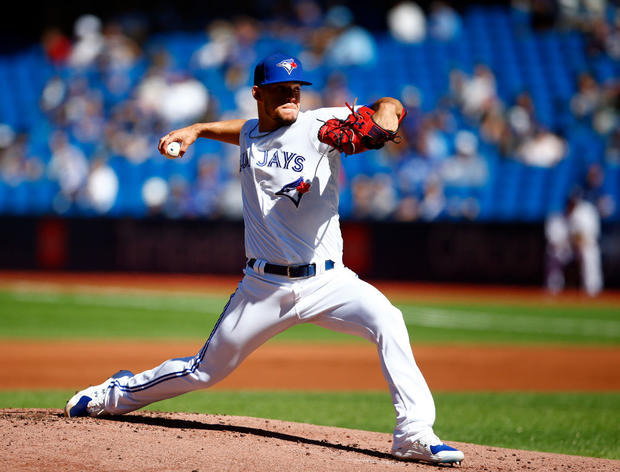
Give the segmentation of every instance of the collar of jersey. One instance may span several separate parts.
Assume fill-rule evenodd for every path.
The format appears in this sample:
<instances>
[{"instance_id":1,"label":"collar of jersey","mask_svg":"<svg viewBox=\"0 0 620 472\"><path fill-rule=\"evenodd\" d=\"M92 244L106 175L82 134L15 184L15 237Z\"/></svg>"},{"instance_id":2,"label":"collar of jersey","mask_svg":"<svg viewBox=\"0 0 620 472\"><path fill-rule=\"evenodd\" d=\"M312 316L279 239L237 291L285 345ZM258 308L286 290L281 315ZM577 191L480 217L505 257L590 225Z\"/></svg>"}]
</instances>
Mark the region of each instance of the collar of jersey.
<instances>
[{"instance_id":1,"label":"collar of jersey","mask_svg":"<svg viewBox=\"0 0 620 472\"><path fill-rule=\"evenodd\" d=\"M295 126L299 121L299 114L298 117L296 121L290 125L288 125L282 126L274 130L266 132L260 133L262 132L258 132L258 134L254 135L251 134L257 129L259 125L258 120L256 125L248 132L248 136L253 139L257 138L261 138L277 132L285 128L289 128ZM301 115L301 110L300 113Z\"/></svg>"}]
</instances>

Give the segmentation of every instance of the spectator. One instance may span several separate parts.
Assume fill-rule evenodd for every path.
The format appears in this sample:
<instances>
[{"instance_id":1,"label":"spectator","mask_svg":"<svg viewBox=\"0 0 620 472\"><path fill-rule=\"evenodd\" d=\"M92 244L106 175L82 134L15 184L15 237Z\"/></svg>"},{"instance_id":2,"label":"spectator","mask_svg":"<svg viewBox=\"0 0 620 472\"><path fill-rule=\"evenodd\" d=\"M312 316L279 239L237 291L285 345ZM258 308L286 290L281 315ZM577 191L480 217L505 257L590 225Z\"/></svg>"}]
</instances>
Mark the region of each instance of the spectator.
<instances>
[{"instance_id":1,"label":"spectator","mask_svg":"<svg viewBox=\"0 0 620 472\"><path fill-rule=\"evenodd\" d=\"M19 163L20 158L24 153L25 141L25 137L19 140L15 132L12 127L6 124L0 124L0 175L3 181L15 185L20 181Z\"/></svg>"},{"instance_id":2,"label":"spectator","mask_svg":"<svg viewBox=\"0 0 620 472\"><path fill-rule=\"evenodd\" d=\"M602 15L601 17L593 18L589 23L586 32L586 53L593 58L599 57L607 53L608 38L611 31L609 26Z\"/></svg>"},{"instance_id":3,"label":"spectator","mask_svg":"<svg viewBox=\"0 0 620 472\"><path fill-rule=\"evenodd\" d=\"M106 163L105 159L98 157L92 163L86 185L86 192L87 204L98 213L104 214L110 211L116 201L119 187L119 180L114 170Z\"/></svg>"},{"instance_id":4,"label":"spectator","mask_svg":"<svg viewBox=\"0 0 620 472\"><path fill-rule=\"evenodd\" d=\"M517 149L517 155L525 164L542 167L552 167L565 157L567 145L562 138L541 126L539 126L531 137L527 138Z\"/></svg>"},{"instance_id":5,"label":"spectator","mask_svg":"<svg viewBox=\"0 0 620 472\"><path fill-rule=\"evenodd\" d=\"M126 70L132 67L140 56L142 51L137 43L125 33L120 23L113 21L109 21L104 25L103 30L104 45L101 51L100 58L100 66L108 70Z\"/></svg>"},{"instance_id":6,"label":"spectator","mask_svg":"<svg viewBox=\"0 0 620 472\"><path fill-rule=\"evenodd\" d=\"M599 18L603 15L606 1L602 0L566 0L558 2L560 20L565 28L581 30L587 31L590 27L591 23L597 18Z\"/></svg>"},{"instance_id":7,"label":"spectator","mask_svg":"<svg viewBox=\"0 0 620 472\"><path fill-rule=\"evenodd\" d=\"M38 157L34 156L27 156L27 134L16 134L10 126L6 125L0 124L0 179L12 187L16 186L25 181L37 181L43 176L44 165Z\"/></svg>"},{"instance_id":8,"label":"spectator","mask_svg":"<svg viewBox=\"0 0 620 472\"><path fill-rule=\"evenodd\" d=\"M363 219L370 218L372 203L372 186L371 177L364 174L359 174L354 176L351 182L352 198L352 212L351 216L356 219Z\"/></svg>"},{"instance_id":9,"label":"spectator","mask_svg":"<svg viewBox=\"0 0 620 472\"><path fill-rule=\"evenodd\" d=\"M295 20L293 24L298 27L312 29L321 27L323 22L323 17L321 8L317 2L313 0L298 0L294 2L294 16Z\"/></svg>"},{"instance_id":10,"label":"spectator","mask_svg":"<svg viewBox=\"0 0 620 472\"><path fill-rule=\"evenodd\" d=\"M446 199L442 183L438 176L433 176L427 180L424 190L424 195L420 207L420 216L423 221L432 221L440 217L446 211Z\"/></svg>"},{"instance_id":11,"label":"spectator","mask_svg":"<svg viewBox=\"0 0 620 472\"><path fill-rule=\"evenodd\" d=\"M324 61L326 65L335 67L358 66L371 66L375 64L377 54L375 41L372 35L365 29L353 23L353 14L349 8L342 6L334 6L326 13L326 24L335 30L335 37L330 41L325 50Z\"/></svg>"},{"instance_id":12,"label":"spectator","mask_svg":"<svg viewBox=\"0 0 620 472\"><path fill-rule=\"evenodd\" d=\"M558 16L558 9L557 0L538 0L530 2L531 8L530 16L532 28L539 31L546 30L554 27Z\"/></svg>"},{"instance_id":13,"label":"spectator","mask_svg":"<svg viewBox=\"0 0 620 472\"><path fill-rule=\"evenodd\" d=\"M169 190L165 204L163 206L163 212L166 217L176 219L192 215L191 214L191 197L190 186L187 180L183 177L179 175L173 175L169 181Z\"/></svg>"},{"instance_id":14,"label":"spectator","mask_svg":"<svg viewBox=\"0 0 620 472\"><path fill-rule=\"evenodd\" d=\"M417 197L413 195L405 195L399 202L394 217L396 221L410 222L417 220L420 216L420 203Z\"/></svg>"},{"instance_id":15,"label":"spectator","mask_svg":"<svg viewBox=\"0 0 620 472\"><path fill-rule=\"evenodd\" d=\"M352 216L356 219L368 219L379 220L388 218L396 209L398 204L391 176L384 173L379 173L371 177L364 174L359 174L354 177L352 181L352 193L353 201Z\"/></svg>"},{"instance_id":16,"label":"spectator","mask_svg":"<svg viewBox=\"0 0 620 472\"><path fill-rule=\"evenodd\" d=\"M390 33L397 41L404 43L418 43L424 40L426 36L426 18L423 10L415 3L411 1L403 1L390 9L387 14L387 22Z\"/></svg>"},{"instance_id":17,"label":"spectator","mask_svg":"<svg viewBox=\"0 0 620 472\"><path fill-rule=\"evenodd\" d=\"M234 219L238 219L242 218L243 212L243 204L241 196L241 185L238 178L230 178L232 179L225 180L219 195L218 210L219 208L218 214L222 215L225 218Z\"/></svg>"},{"instance_id":18,"label":"spectator","mask_svg":"<svg viewBox=\"0 0 620 472\"><path fill-rule=\"evenodd\" d=\"M191 193L191 215L203 217L215 216L219 213L218 203L223 184L223 178L220 174L217 156L204 155L198 161L197 177L192 184Z\"/></svg>"},{"instance_id":19,"label":"spectator","mask_svg":"<svg viewBox=\"0 0 620 472\"><path fill-rule=\"evenodd\" d=\"M176 75L169 78L163 94L160 98L158 112L161 117L169 127L178 127L188 122L197 120L203 117L206 113L209 101L209 95L207 89L201 82L190 76L186 75Z\"/></svg>"},{"instance_id":20,"label":"spectator","mask_svg":"<svg viewBox=\"0 0 620 472\"><path fill-rule=\"evenodd\" d=\"M135 104L142 114L155 116L159 115L159 111L161 106L161 98L167 91L167 77L168 55L164 52L159 52L153 58L152 64L140 80L135 89Z\"/></svg>"},{"instance_id":21,"label":"spectator","mask_svg":"<svg viewBox=\"0 0 620 472\"><path fill-rule=\"evenodd\" d=\"M170 189L167 181L160 177L156 176L152 176L147 179L142 186L141 191L142 201L147 210L148 215L154 216L162 213L170 192Z\"/></svg>"},{"instance_id":22,"label":"spectator","mask_svg":"<svg viewBox=\"0 0 620 472\"><path fill-rule=\"evenodd\" d=\"M48 174L51 179L58 181L60 188L60 192L55 203L55 208L59 213L63 213L69 209L72 203L76 201L80 193L84 188L88 176L89 166L86 157L80 148L71 144L65 132L61 131L55 131L50 138L50 145L52 153L51 159L48 165Z\"/></svg>"},{"instance_id":23,"label":"spectator","mask_svg":"<svg viewBox=\"0 0 620 472\"><path fill-rule=\"evenodd\" d=\"M511 154L509 150L512 146L512 131L509 123L502 103L496 100L491 107L487 110L481 118L480 127L480 135L485 141L499 147L500 151L505 155ZM509 135L511 140L506 139ZM509 115L508 119L512 118Z\"/></svg>"},{"instance_id":24,"label":"spectator","mask_svg":"<svg viewBox=\"0 0 620 472\"><path fill-rule=\"evenodd\" d=\"M514 105L510 107L507 113L508 122L511 130L515 135L517 140L522 140L533 133L536 122L535 105L529 93L525 91L519 94L516 99Z\"/></svg>"},{"instance_id":25,"label":"spectator","mask_svg":"<svg viewBox=\"0 0 620 472\"><path fill-rule=\"evenodd\" d=\"M484 64L479 64L475 67L473 77L464 81L461 97L462 102L463 112L469 117L479 121L485 112L491 108L496 100L498 100L496 82L494 74L488 66Z\"/></svg>"},{"instance_id":26,"label":"spectator","mask_svg":"<svg viewBox=\"0 0 620 472\"><path fill-rule=\"evenodd\" d=\"M455 109L462 110L464 102L464 93L465 85L468 80L467 74L462 70L458 68L452 68L449 72L449 89L446 96L443 99L444 104L450 108Z\"/></svg>"},{"instance_id":27,"label":"spectator","mask_svg":"<svg viewBox=\"0 0 620 472\"><path fill-rule=\"evenodd\" d=\"M186 122L199 119L207 112L209 101L209 94L204 84L196 79L188 73L172 72L168 71L168 54L158 54L156 60L137 87L136 93L137 103L141 111L147 115L155 116L161 120L164 127L181 126Z\"/></svg>"},{"instance_id":28,"label":"spectator","mask_svg":"<svg viewBox=\"0 0 620 472\"><path fill-rule=\"evenodd\" d=\"M69 126L77 124L82 121L89 112L89 104L98 109L102 106L101 99L101 94L100 90L91 88L86 78L77 78L69 83L69 88L67 97L63 104L63 108L64 118Z\"/></svg>"},{"instance_id":29,"label":"spectator","mask_svg":"<svg viewBox=\"0 0 620 472\"><path fill-rule=\"evenodd\" d=\"M403 89L401 93L401 101L405 106L408 112L406 118L401 124L399 132L409 143L413 142L418 133L424 117L424 114L421 108L422 102L420 90L415 86L408 84Z\"/></svg>"},{"instance_id":30,"label":"spectator","mask_svg":"<svg viewBox=\"0 0 620 472\"><path fill-rule=\"evenodd\" d=\"M207 42L193 53L189 65L191 70L207 70L211 69L218 70L221 76L223 76L226 87L233 92L239 87L247 84L248 72L256 58L256 44L261 33L259 23L254 19L246 16L236 17L233 21L216 20L209 24L207 31L208 38Z\"/></svg>"},{"instance_id":31,"label":"spectator","mask_svg":"<svg viewBox=\"0 0 620 472\"><path fill-rule=\"evenodd\" d=\"M601 164L597 163L593 163L588 168L586 175L585 182L583 186L583 198L594 205L602 219L604 219L612 215L616 208L616 203L611 195L604 190L603 185L605 178L605 173Z\"/></svg>"},{"instance_id":32,"label":"spectator","mask_svg":"<svg viewBox=\"0 0 620 472\"><path fill-rule=\"evenodd\" d=\"M231 64L241 64L248 68L256 62L256 44L261 34L259 22L253 18L248 16L242 16L235 19L233 23L235 36L235 46L229 60Z\"/></svg>"},{"instance_id":33,"label":"spectator","mask_svg":"<svg viewBox=\"0 0 620 472\"><path fill-rule=\"evenodd\" d=\"M579 76L578 83L578 90L572 98L570 104L571 110L574 116L581 120L590 119L599 105L600 104L602 92L598 84L592 75L588 73L583 73Z\"/></svg>"},{"instance_id":34,"label":"spectator","mask_svg":"<svg viewBox=\"0 0 620 472\"><path fill-rule=\"evenodd\" d=\"M475 135L468 131L459 131L455 137L456 152L453 156L443 162L441 168L441 174L444 184L459 187L480 187L486 184L488 180L488 168L486 162L478 153L478 141Z\"/></svg>"},{"instance_id":35,"label":"spectator","mask_svg":"<svg viewBox=\"0 0 620 472\"><path fill-rule=\"evenodd\" d=\"M194 68L201 69L209 69L222 67L231 55L235 42L235 37L233 28L230 22L223 20L215 20L208 25L207 30L208 41L194 53L191 60L191 64Z\"/></svg>"},{"instance_id":36,"label":"spectator","mask_svg":"<svg viewBox=\"0 0 620 472\"><path fill-rule=\"evenodd\" d=\"M620 60L620 9L618 9L615 14L613 23L610 28L605 44L606 50L608 54L612 59L616 61Z\"/></svg>"},{"instance_id":37,"label":"spectator","mask_svg":"<svg viewBox=\"0 0 620 472\"><path fill-rule=\"evenodd\" d=\"M319 91L313 90L307 89L309 90L304 90L304 94L302 100L301 107L301 111L305 111L314 109L319 108L325 106L322 95ZM243 115L245 117L253 117L256 113L255 109L250 112ZM252 103L246 100L242 102L247 106L248 103ZM245 95L247 98L247 90ZM343 102L340 102L341 107Z\"/></svg>"},{"instance_id":38,"label":"spectator","mask_svg":"<svg viewBox=\"0 0 620 472\"><path fill-rule=\"evenodd\" d=\"M455 126L451 119L451 115L440 109L436 109L432 114L426 116L422 121L417 138L416 148L419 153L430 160L432 166L436 166L442 161L450 156L450 140L454 130Z\"/></svg>"},{"instance_id":39,"label":"spectator","mask_svg":"<svg viewBox=\"0 0 620 472\"><path fill-rule=\"evenodd\" d=\"M102 22L97 16L90 14L86 14L79 17L74 24L74 35L76 39L69 57L69 65L74 68L79 69L86 68L94 64L104 47L104 39L102 33Z\"/></svg>"},{"instance_id":40,"label":"spectator","mask_svg":"<svg viewBox=\"0 0 620 472\"><path fill-rule=\"evenodd\" d=\"M605 155L605 161L609 164L616 165L620 165L620 126L613 131L609 135L606 140Z\"/></svg>"},{"instance_id":41,"label":"spectator","mask_svg":"<svg viewBox=\"0 0 620 472\"><path fill-rule=\"evenodd\" d=\"M151 134L158 129L158 123L155 116L144 113L137 101L126 101L121 104L112 110L111 116L107 123L106 132L106 141L105 143L112 153L126 158L135 164L139 164L152 157L155 153L153 149L152 140L155 137Z\"/></svg>"},{"instance_id":42,"label":"spectator","mask_svg":"<svg viewBox=\"0 0 620 472\"><path fill-rule=\"evenodd\" d=\"M486 113L483 119L481 130L483 136L487 141L497 145L500 152L504 157L514 157L520 145L525 141L530 139L534 133L537 125L534 104L528 92L522 92L517 97L514 104L506 111L501 102L497 101L493 107Z\"/></svg>"},{"instance_id":43,"label":"spectator","mask_svg":"<svg viewBox=\"0 0 620 472\"><path fill-rule=\"evenodd\" d=\"M396 182L398 191L404 195L421 195L426 182L433 175L434 167L432 163L427 159L414 154L403 160L397 165L396 176Z\"/></svg>"},{"instance_id":44,"label":"spectator","mask_svg":"<svg viewBox=\"0 0 620 472\"><path fill-rule=\"evenodd\" d=\"M377 173L372 180L372 194L370 210L370 215L373 219L380 220L388 219L393 213L397 206L397 200L394 183L391 175L387 173Z\"/></svg>"},{"instance_id":45,"label":"spectator","mask_svg":"<svg viewBox=\"0 0 620 472\"><path fill-rule=\"evenodd\" d=\"M431 36L442 41L450 41L460 36L462 28L462 23L459 15L451 6L444 2L440 1L436 1L431 3L428 21L429 25L429 32Z\"/></svg>"},{"instance_id":46,"label":"spectator","mask_svg":"<svg viewBox=\"0 0 620 472\"><path fill-rule=\"evenodd\" d=\"M326 84L322 91L322 100L326 107L339 107L346 103L351 101L352 92L348 87L346 75L337 70L330 73L326 80Z\"/></svg>"},{"instance_id":47,"label":"spectator","mask_svg":"<svg viewBox=\"0 0 620 472\"><path fill-rule=\"evenodd\" d=\"M71 40L64 34L60 28L56 27L49 27L44 30L42 37L42 44L44 52L51 63L57 66L64 66L71 54L72 47Z\"/></svg>"}]
</instances>

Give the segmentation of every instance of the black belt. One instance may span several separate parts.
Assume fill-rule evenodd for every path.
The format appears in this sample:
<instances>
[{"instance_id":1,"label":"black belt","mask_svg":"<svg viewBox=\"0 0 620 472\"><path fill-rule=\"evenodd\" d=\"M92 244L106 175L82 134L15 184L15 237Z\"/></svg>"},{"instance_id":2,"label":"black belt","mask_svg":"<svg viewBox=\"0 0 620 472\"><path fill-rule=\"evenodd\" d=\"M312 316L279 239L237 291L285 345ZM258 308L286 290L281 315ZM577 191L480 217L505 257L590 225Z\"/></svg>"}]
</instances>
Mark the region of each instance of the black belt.
<instances>
[{"instance_id":1,"label":"black belt","mask_svg":"<svg viewBox=\"0 0 620 472\"><path fill-rule=\"evenodd\" d=\"M316 263L286 266L267 263L264 266L264 272L277 275L286 276L290 278L295 278L310 277L316 275ZM334 268L335 263L331 260L325 260L325 270L330 270ZM247 265L251 268L253 268L256 262L256 258L252 258L247 261Z\"/></svg>"}]
</instances>

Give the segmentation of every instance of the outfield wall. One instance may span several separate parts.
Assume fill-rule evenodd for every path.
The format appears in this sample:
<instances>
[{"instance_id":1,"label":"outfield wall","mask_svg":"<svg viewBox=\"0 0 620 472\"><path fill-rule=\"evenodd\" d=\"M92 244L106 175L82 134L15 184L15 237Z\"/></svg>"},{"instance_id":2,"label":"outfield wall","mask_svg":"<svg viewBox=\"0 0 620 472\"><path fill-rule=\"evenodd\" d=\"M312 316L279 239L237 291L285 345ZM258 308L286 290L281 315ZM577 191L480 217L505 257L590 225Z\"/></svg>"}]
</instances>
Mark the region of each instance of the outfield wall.
<instances>
[{"instance_id":1,"label":"outfield wall","mask_svg":"<svg viewBox=\"0 0 620 472\"><path fill-rule=\"evenodd\" d=\"M242 222L220 220L113 219L1 218L0 269L30 269L43 270L173 272L223 274L238 274L244 263ZM543 285L545 243L542 223L428 223L342 222L345 245L345 262L362 276L374 279L387 279L442 282ZM601 244L606 287L620 287L620 226L605 226ZM573 263L567 270L568 285L576 285L578 281L577 265Z\"/></svg>"}]
</instances>

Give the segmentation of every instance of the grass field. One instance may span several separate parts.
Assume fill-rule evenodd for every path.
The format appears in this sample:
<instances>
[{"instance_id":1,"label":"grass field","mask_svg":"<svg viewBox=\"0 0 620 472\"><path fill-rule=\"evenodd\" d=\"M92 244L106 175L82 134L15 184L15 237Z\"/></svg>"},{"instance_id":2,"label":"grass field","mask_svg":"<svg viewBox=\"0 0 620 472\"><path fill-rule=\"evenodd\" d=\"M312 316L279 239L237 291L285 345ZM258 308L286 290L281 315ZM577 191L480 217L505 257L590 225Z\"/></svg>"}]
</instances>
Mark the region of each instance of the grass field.
<instances>
[{"instance_id":1,"label":"grass field","mask_svg":"<svg viewBox=\"0 0 620 472\"><path fill-rule=\"evenodd\" d=\"M620 392L606 393L466 393L434 392L438 411L436 431L447 439L481 444L620 459ZM92 338L175 339L206 338L226 302L226 297L189 295L178 296L168 295L113 293L74 293L32 292L5 289L0 292L0 339L88 339ZM486 303L483 297L474 304L440 301L419 303L414 300L395 303L403 312L412 339L415 343L542 344L601 345L620 348L620 307L616 306L517 303L500 304L495 301ZM342 392L338 393L201 391L155 404L151 408L169 411L190 411L272 418L387 432L393 428L393 412L388 393L382 392ZM0 391L0 408L61 408L71 392L65 391ZM273 341L320 342L357 342L354 338L307 325L297 327L280 335Z\"/></svg>"},{"instance_id":2,"label":"grass field","mask_svg":"<svg viewBox=\"0 0 620 472\"><path fill-rule=\"evenodd\" d=\"M12 291L0 291L0 338L144 338L207 338L227 300L227 297L188 295L92 294L65 294ZM433 303L394 303L401 309L413 342L506 343L519 343L620 345L620 306L583 306L515 304L478 303L469 305L437 301ZM301 325L282 333L276 339L290 341L357 341L352 337L332 332L310 325Z\"/></svg>"}]
</instances>

